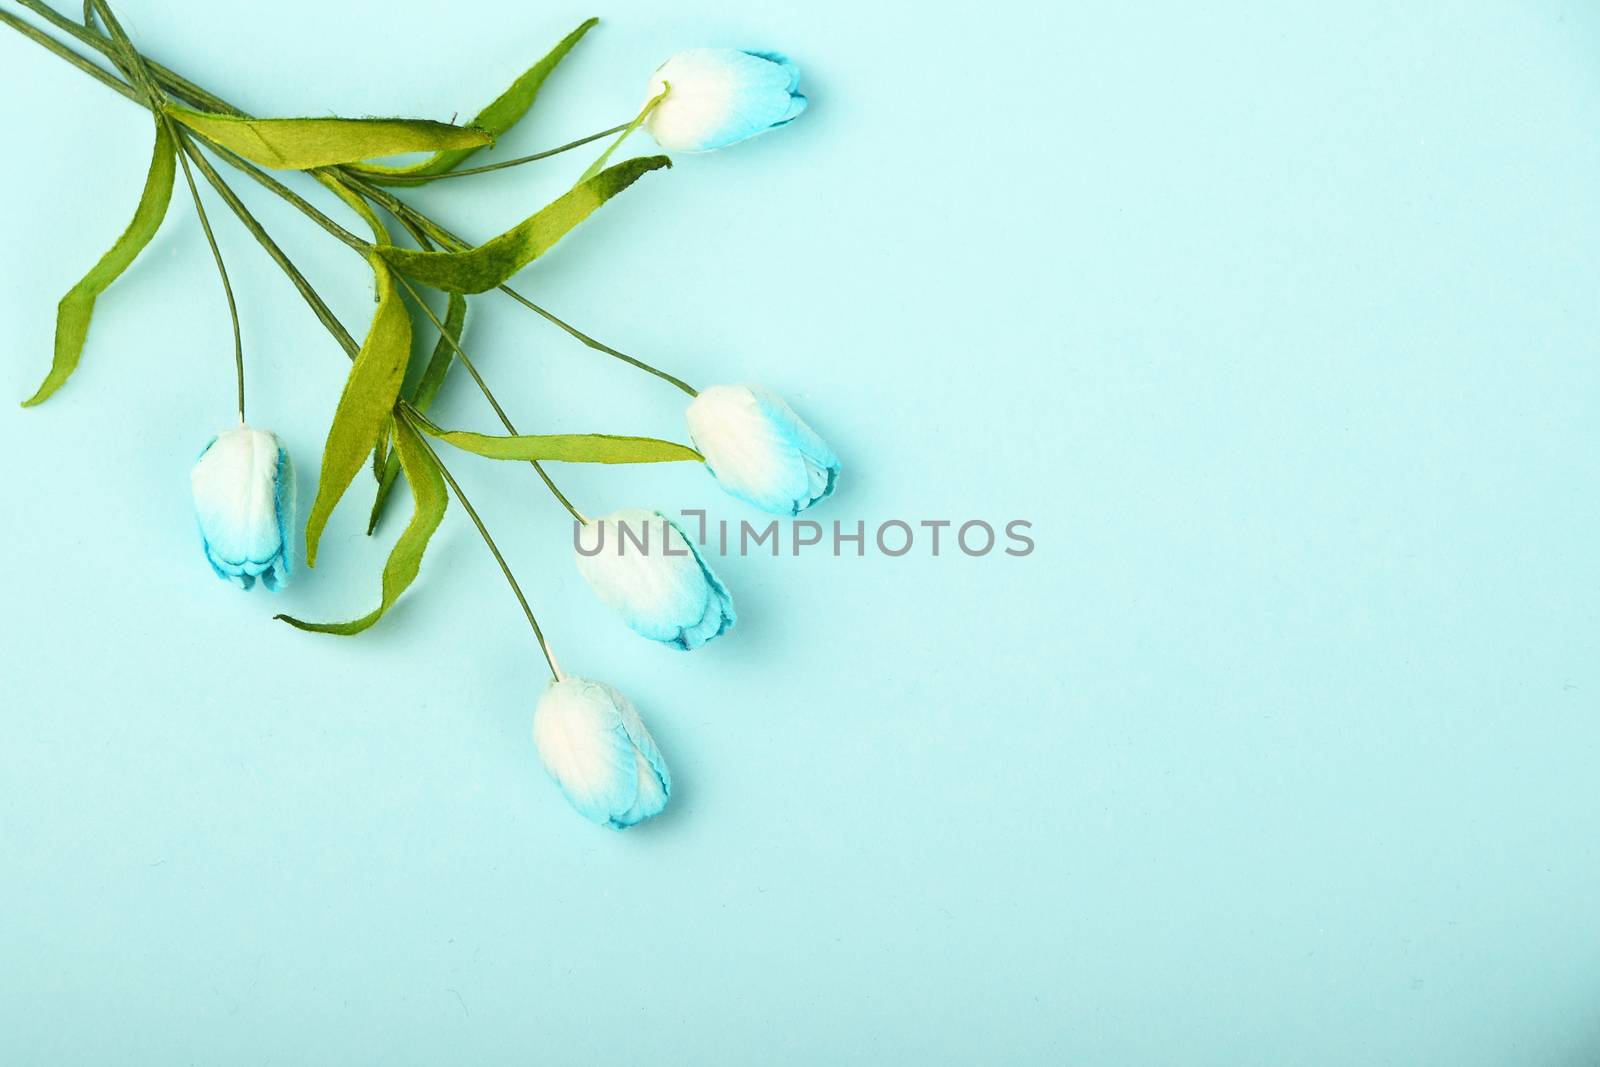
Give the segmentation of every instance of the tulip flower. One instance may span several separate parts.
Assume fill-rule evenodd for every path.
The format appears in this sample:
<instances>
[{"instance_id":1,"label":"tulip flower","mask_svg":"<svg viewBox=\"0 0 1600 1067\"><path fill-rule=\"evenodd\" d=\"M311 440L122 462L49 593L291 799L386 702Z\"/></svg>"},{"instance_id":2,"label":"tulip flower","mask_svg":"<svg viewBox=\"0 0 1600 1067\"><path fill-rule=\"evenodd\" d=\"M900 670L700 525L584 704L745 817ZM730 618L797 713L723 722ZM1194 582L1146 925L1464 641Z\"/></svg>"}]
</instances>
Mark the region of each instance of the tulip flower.
<instances>
[{"instance_id":1,"label":"tulip flower","mask_svg":"<svg viewBox=\"0 0 1600 1067\"><path fill-rule=\"evenodd\" d=\"M219 434L204 449L191 473L193 500L206 557L217 575L250 590L258 578L268 590L277 592L289 581L293 570L293 540L295 525L295 476L289 456L273 433L242 426Z\"/></svg>"},{"instance_id":2,"label":"tulip flower","mask_svg":"<svg viewBox=\"0 0 1600 1067\"><path fill-rule=\"evenodd\" d=\"M671 789L671 775L657 746L629 700L610 686L577 678L565 678L550 685L538 701L532 731L541 762L575 809L587 819L614 829L626 829L663 811Z\"/></svg>"},{"instance_id":3,"label":"tulip flower","mask_svg":"<svg viewBox=\"0 0 1600 1067\"><path fill-rule=\"evenodd\" d=\"M731 628L736 618L730 595L680 528L659 512L643 509L626 509L587 524L576 532L575 558L579 572L604 602L616 610L631 629L645 637L685 651L696 649Z\"/></svg>"},{"instance_id":4,"label":"tulip flower","mask_svg":"<svg viewBox=\"0 0 1600 1067\"><path fill-rule=\"evenodd\" d=\"M660 146L670 151L703 152L730 145L792 121L806 109L807 98L798 92L799 70L788 58L777 53L721 49L694 49L675 54L654 72L646 97L667 93L646 119L646 127Z\"/></svg>"},{"instance_id":5,"label":"tulip flower","mask_svg":"<svg viewBox=\"0 0 1600 1067\"><path fill-rule=\"evenodd\" d=\"M794 516L833 493L841 463L827 444L778 396L760 387L741 385L717 385L701 391L686 410L690 437L714 477L726 491L766 512Z\"/></svg>"}]
</instances>

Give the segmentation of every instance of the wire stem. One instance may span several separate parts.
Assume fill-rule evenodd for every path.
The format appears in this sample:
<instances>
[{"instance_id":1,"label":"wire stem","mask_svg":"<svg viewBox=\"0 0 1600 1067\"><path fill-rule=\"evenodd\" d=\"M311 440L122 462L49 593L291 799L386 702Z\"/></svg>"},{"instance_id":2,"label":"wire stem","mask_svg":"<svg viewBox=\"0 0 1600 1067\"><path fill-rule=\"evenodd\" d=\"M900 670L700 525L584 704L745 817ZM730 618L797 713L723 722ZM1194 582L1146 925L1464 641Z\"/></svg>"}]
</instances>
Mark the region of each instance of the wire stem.
<instances>
[{"instance_id":1,"label":"wire stem","mask_svg":"<svg viewBox=\"0 0 1600 1067\"><path fill-rule=\"evenodd\" d=\"M228 306L233 333L237 391L237 404L240 423L246 423L246 400L245 373L241 333L237 306L227 270L192 173L189 156L197 151L184 133L176 129L174 123L166 122L179 145L178 157L202 227L215 261Z\"/></svg>"},{"instance_id":2,"label":"wire stem","mask_svg":"<svg viewBox=\"0 0 1600 1067\"><path fill-rule=\"evenodd\" d=\"M408 412L403 410L402 416L416 432L417 439L421 442L439 471L475 526L498 565L517 600L531 628L536 641L554 678L559 681L561 677L536 618L520 586L501 552L472 504L434 449L425 432L418 427Z\"/></svg>"},{"instance_id":3,"label":"wire stem","mask_svg":"<svg viewBox=\"0 0 1600 1067\"><path fill-rule=\"evenodd\" d=\"M189 81L174 71L147 57L141 57L144 64L159 83L176 95L208 110L242 117L244 112ZM17 0L23 7L37 14L59 29L110 58L114 58L115 42L87 25L80 25L40 0Z\"/></svg>"},{"instance_id":4,"label":"wire stem","mask_svg":"<svg viewBox=\"0 0 1600 1067\"><path fill-rule=\"evenodd\" d=\"M211 148L226 162L297 209L308 218L342 243L364 255L371 251L372 245L344 227L265 171L227 149L213 144ZM319 174L324 172L314 171L308 173Z\"/></svg>"},{"instance_id":5,"label":"wire stem","mask_svg":"<svg viewBox=\"0 0 1600 1067\"><path fill-rule=\"evenodd\" d=\"M191 170L188 157L195 151L187 136L165 114L166 97L105 0L84 0L84 22L88 27L97 13L110 34L119 54L112 53L108 55L128 79L143 90L148 106L176 143L177 153L202 228L219 274L228 308L233 335L237 390L237 407L241 425L245 423L245 379L241 332L236 301L226 267Z\"/></svg>"},{"instance_id":6,"label":"wire stem","mask_svg":"<svg viewBox=\"0 0 1600 1067\"><path fill-rule=\"evenodd\" d=\"M249 211L237 195L221 178L205 158L204 153L197 151L193 157L195 164L246 228L291 281L328 331L353 360L361 346L338 320L309 282Z\"/></svg>"},{"instance_id":7,"label":"wire stem","mask_svg":"<svg viewBox=\"0 0 1600 1067\"><path fill-rule=\"evenodd\" d=\"M144 100L138 91L80 54L7 11L0 10L0 23L8 26L117 92L135 102L143 104ZM29 8L36 6L27 0L20 1ZM68 25L77 26L69 21Z\"/></svg>"},{"instance_id":8,"label":"wire stem","mask_svg":"<svg viewBox=\"0 0 1600 1067\"><path fill-rule=\"evenodd\" d=\"M654 366L603 343L579 330L510 287L503 285L498 289L515 301L542 317L591 349L604 353L657 377L669 383L691 397L698 396L698 390L679 378Z\"/></svg>"},{"instance_id":9,"label":"wire stem","mask_svg":"<svg viewBox=\"0 0 1600 1067\"><path fill-rule=\"evenodd\" d=\"M670 90L669 82L659 94L650 99L630 122L621 127L619 135L583 173L576 184L582 184L599 174L614 153L647 118L665 97Z\"/></svg>"},{"instance_id":10,"label":"wire stem","mask_svg":"<svg viewBox=\"0 0 1600 1067\"><path fill-rule=\"evenodd\" d=\"M404 275L396 272L395 276L416 304L433 323L441 335L454 350L458 359L471 376L509 434L516 436L520 434L464 350L410 282ZM589 521L559 489L538 461L530 460L531 465L549 490L578 522L587 525Z\"/></svg>"},{"instance_id":11,"label":"wire stem","mask_svg":"<svg viewBox=\"0 0 1600 1067\"><path fill-rule=\"evenodd\" d=\"M408 175L402 174L384 175L382 180L385 184L406 185L421 185L440 180L457 178L491 172L518 166L558 155L627 129L628 124L624 123L550 149L524 156L469 168L463 168L432 175Z\"/></svg>"}]
</instances>

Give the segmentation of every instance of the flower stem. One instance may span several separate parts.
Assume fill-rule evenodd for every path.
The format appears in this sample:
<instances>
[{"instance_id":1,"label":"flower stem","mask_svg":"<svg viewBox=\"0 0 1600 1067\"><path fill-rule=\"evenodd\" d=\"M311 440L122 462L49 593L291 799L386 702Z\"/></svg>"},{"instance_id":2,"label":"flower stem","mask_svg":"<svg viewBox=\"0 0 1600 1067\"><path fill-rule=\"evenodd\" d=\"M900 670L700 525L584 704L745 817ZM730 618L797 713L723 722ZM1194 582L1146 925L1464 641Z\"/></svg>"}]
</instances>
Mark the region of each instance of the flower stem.
<instances>
[{"instance_id":1,"label":"flower stem","mask_svg":"<svg viewBox=\"0 0 1600 1067\"><path fill-rule=\"evenodd\" d=\"M87 0L84 11L86 19L97 9L106 26L114 47L105 53L132 83L144 90L149 106L158 113L164 102L161 92L155 85L138 52L134 49L130 40L104 0Z\"/></svg>"},{"instance_id":2,"label":"flower stem","mask_svg":"<svg viewBox=\"0 0 1600 1067\"><path fill-rule=\"evenodd\" d=\"M85 57L7 11L0 10L0 23L8 26L117 92L138 103L144 103L140 93ZM27 0L20 0L24 6L31 8L40 7ZM76 27L72 22L67 24Z\"/></svg>"},{"instance_id":3,"label":"flower stem","mask_svg":"<svg viewBox=\"0 0 1600 1067\"><path fill-rule=\"evenodd\" d=\"M519 433L464 350L439 319L408 279L396 271L395 276L412 299L437 328L440 334L454 350L458 359L474 380L508 433L516 437ZM589 521L568 499L558 488L538 461L529 461L549 490L577 521L586 525Z\"/></svg>"},{"instance_id":4,"label":"flower stem","mask_svg":"<svg viewBox=\"0 0 1600 1067\"><path fill-rule=\"evenodd\" d=\"M541 306L536 304L509 286L501 285L500 291L553 324L589 348L604 353L657 377L669 383L691 397L698 396L698 390L682 380L633 356L628 355L593 338L562 320Z\"/></svg>"},{"instance_id":5,"label":"flower stem","mask_svg":"<svg viewBox=\"0 0 1600 1067\"><path fill-rule=\"evenodd\" d=\"M520 586L506 561L476 510L428 440L428 435L416 426L408 411L403 410L402 415L416 432L416 438L420 441L441 474L477 529L501 570L520 606L531 628L536 641L554 678L559 681L561 677L539 625Z\"/></svg>"},{"instance_id":6,"label":"flower stem","mask_svg":"<svg viewBox=\"0 0 1600 1067\"><path fill-rule=\"evenodd\" d=\"M105 0L84 0L84 19L86 27L98 12L120 54L109 54L112 60L130 81L142 89L149 107L159 123L163 124L177 146L177 153L198 217L219 274L228 307L233 336L237 389L237 405L240 423L245 424L245 379L242 340L236 301L226 267L190 167L189 158L195 151L187 136L167 116L165 111L166 97Z\"/></svg>"},{"instance_id":7,"label":"flower stem","mask_svg":"<svg viewBox=\"0 0 1600 1067\"><path fill-rule=\"evenodd\" d=\"M341 242L364 255L371 251L371 244L345 228L285 185L248 161L226 149L213 144L211 148L226 162L297 209L309 219ZM316 175L321 171L308 172Z\"/></svg>"},{"instance_id":8,"label":"flower stem","mask_svg":"<svg viewBox=\"0 0 1600 1067\"><path fill-rule=\"evenodd\" d=\"M421 185L436 181L486 173L518 166L558 155L619 132L627 128L628 124L621 124L553 148L524 156L475 167L458 169L431 175L406 175L402 174L386 175L382 179L385 184L402 185Z\"/></svg>"},{"instance_id":9,"label":"flower stem","mask_svg":"<svg viewBox=\"0 0 1600 1067\"><path fill-rule=\"evenodd\" d=\"M202 227L215 261L228 306L233 331L237 392L237 404L240 423L246 423L246 403L245 374L241 332L236 302L227 271L190 167L189 156L197 151L185 134L175 128L175 124L163 118L179 144L178 157Z\"/></svg>"},{"instance_id":10,"label":"flower stem","mask_svg":"<svg viewBox=\"0 0 1600 1067\"><path fill-rule=\"evenodd\" d=\"M243 116L243 112L184 78L174 71L147 57L141 57L145 65L159 83L176 95L206 109L236 116ZM114 41L96 31L86 23L81 25L39 0L17 0L23 7L39 15L54 26L80 41L91 46L109 58L113 57ZM77 54L61 48L45 45L63 56ZM35 37L41 43L51 39Z\"/></svg>"},{"instance_id":11,"label":"flower stem","mask_svg":"<svg viewBox=\"0 0 1600 1067\"><path fill-rule=\"evenodd\" d=\"M633 120L621 128L619 135L583 173L578 180L579 185L597 175L620 146L648 117L661 102L670 90L670 84L666 84L662 91L647 102Z\"/></svg>"},{"instance_id":12,"label":"flower stem","mask_svg":"<svg viewBox=\"0 0 1600 1067\"><path fill-rule=\"evenodd\" d=\"M291 281L328 331L352 360L359 351L360 345L335 317L325 302L293 263L254 217L232 189L225 183L206 159L202 152L196 151L193 158L196 165L242 223Z\"/></svg>"}]
</instances>

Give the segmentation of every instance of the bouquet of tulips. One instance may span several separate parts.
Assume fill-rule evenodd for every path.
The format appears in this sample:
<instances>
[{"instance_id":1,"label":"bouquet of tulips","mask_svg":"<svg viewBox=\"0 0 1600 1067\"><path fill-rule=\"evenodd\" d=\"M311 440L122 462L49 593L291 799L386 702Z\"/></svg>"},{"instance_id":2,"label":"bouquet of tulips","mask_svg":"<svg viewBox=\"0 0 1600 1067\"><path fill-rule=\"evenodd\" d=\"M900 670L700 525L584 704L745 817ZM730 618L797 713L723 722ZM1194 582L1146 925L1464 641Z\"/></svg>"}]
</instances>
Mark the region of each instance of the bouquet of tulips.
<instances>
[{"instance_id":1,"label":"bouquet of tulips","mask_svg":"<svg viewBox=\"0 0 1600 1067\"><path fill-rule=\"evenodd\" d=\"M610 686L562 673L524 593L480 517L441 458L439 444L490 458L528 463L581 528L576 563L587 583L643 637L682 650L696 649L730 629L736 617L727 589L679 526L657 510L630 509L600 518L585 517L561 492L545 464L700 461L728 492L765 511L792 516L830 495L840 469L834 453L780 397L753 385L717 385L698 390L677 377L595 339L510 287L511 278L644 175L672 165L664 154L610 161L619 146L641 127L666 151L714 150L791 122L806 109L795 64L776 53L714 49L679 52L654 72L641 110L628 122L543 152L476 166L462 166L527 114L548 77L597 20L578 26L465 126L401 118L256 118L138 51L105 0L88 0L81 23L36 0L19 1L56 33L0 8L1 21L152 113L154 148L146 182L128 228L59 303L52 366L26 407L44 402L68 381L83 354L96 298L133 263L165 218L179 168L218 271L233 328L237 421L205 444L190 476L204 555L215 575L244 588L282 589L295 573L299 538L294 463L274 433L246 422L245 359L234 294L199 188L196 172L291 281L351 364L334 411L303 536L308 567L333 510L369 464L375 489L368 532L375 530L396 481L409 484L413 510L383 569L379 604L365 615L342 623L276 617L305 631L351 636L375 625L414 580L453 495L493 554L531 629L551 678L534 711L533 736L542 762L578 812L598 823L624 829L663 811L672 787L667 764L631 702ZM686 393L689 444L610 434L522 434L461 345L469 296L497 290L581 343L659 378ZM479 244L462 238L407 202L394 190L518 166L609 139L571 189L511 228ZM276 195L361 257L375 284L376 309L361 341L348 331L218 171L219 163ZM457 363L483 394L505 433L489 434L439 427L427 414ZM360 221L358 233L280 181L272 171L304 171ZM435 330L438 340L423 366L409 376L414 330ZM396 165L374 161L419 153L422 161ZM426 299L430 289L444 296L442 316Z\"/></svg>"}]
</instances>

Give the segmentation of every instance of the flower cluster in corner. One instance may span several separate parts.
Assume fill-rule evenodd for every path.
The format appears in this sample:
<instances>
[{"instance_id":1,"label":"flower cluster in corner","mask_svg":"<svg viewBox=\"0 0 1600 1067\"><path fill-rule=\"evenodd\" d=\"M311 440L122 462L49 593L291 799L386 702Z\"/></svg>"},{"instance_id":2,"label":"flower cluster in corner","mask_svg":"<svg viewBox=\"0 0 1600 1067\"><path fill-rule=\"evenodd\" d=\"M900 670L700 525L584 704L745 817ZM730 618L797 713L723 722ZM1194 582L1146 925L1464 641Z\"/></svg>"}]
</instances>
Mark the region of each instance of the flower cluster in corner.
<instances>
[{"instance_id":1,"label":"flower cluster in corner","mask_svg":"<svg viewBox=\"0 0 1600 1067\"><path fill-rule=\"evenodd\" d=\"M263 118L252 116L137 50L105 0L89 0L79 21L34 0L22 4L66 39L2 10L1 21L151 112L155 144L144 188L128 229L60 302L53 366L27 406L43 402L66 382L80 362L96 297L130 266L159 229L180 171L216 263L233 330L238 421L209 440L190 471L194 507L205 559L216 576L242 587L281 591L296 573L299 532L293 462L277 435L246 423L245 352L232 286L195 176L204 181L293 283L351 366L334 410L304 531L305 563L312 568L329 517L365 467L375 485L368 533L379 527L395 484L409 484L412 512L384 567L378 606L341 623L277 617L302 630L349 636L373 626L411 585L452 498L468 514L513 591L552 679L533 709L533 736L539 760L576 811L599 825L625 829L663 812L672 789L667 763L632 702L612 687L563 673L515 575L441 456L441 445L495 460L528 463L549 493L597 544L611 539L619 551L576 551L576 567L597 596L636 634L674 650L695 651L729 631L737 621L733 598L692 540L657 508L630 508L591 520L559 488L547 464L699 462L730 495L773 515L795 516L833 493L841 465L830 447L776 393L752 384L700 388L591 337L513 289L510 280L586 218L646 174L672 165L663 155L609 162L623 142L641 127L668 151L704 153L791 123L807 105L796 64L774 52L698 48L673 55L649 79L644 106L631 120L540 153L464 166L526 115L554 69L598 20L584 21L465 126L405 118ZM470 298L497 291L585 346L654 376L687 394L687 444L611 433L522 434L461 344ZM395 191L551 159L597 141L609 143L566 193L490 240L473 242L450 231ZM359 255L373 279L377 307L363 340L350 333L219 172L217 162L236 170ZM459 363L505 430L494 434L438 426L427 414ZM279 180L280 171L304 172L354 218L354 229ZM422 366L411 367L414 334L431 328L438 338ZM376 161L409 152L426 154L421 161L397 166Z\"/></svg>"}]
</instances>

